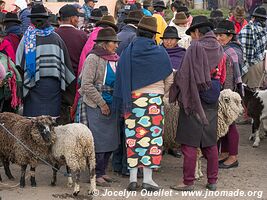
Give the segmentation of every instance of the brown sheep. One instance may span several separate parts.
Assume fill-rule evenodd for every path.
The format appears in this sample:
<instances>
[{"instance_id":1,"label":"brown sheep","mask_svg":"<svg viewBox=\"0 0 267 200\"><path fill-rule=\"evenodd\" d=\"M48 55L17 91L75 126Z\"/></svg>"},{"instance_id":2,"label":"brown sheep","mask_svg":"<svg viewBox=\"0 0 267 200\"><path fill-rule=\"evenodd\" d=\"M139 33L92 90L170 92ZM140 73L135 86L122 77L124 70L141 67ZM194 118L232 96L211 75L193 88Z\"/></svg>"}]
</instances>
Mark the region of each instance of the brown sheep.
<instances>
[{"instance_id":1,"label":"brown sheep","mask_svg":"<svg viewBox=\"0 0 267 200\"><path fill-rule=\"evenodd\" d=\"M30 119L13 113L4 112L6 113L0 113L0 123L21 141L39 157L44 159L48 158L51 153L51 146L55 140L55 135L53 126L54 122L52 118L48 116L41 116ZM35 175L35 169L38 163L38 159L34 157L32 153L27 150L12 137L4 128L0 126L0 157L4 164L6 173L9 179L14 177L10 174L9 165L9 161L17 164L21 166L21 170L20 187L25 187L25 176L27 165L30 165L31 177L31 186L34 187L36 186Z\"/></svg>"}]
</instances>

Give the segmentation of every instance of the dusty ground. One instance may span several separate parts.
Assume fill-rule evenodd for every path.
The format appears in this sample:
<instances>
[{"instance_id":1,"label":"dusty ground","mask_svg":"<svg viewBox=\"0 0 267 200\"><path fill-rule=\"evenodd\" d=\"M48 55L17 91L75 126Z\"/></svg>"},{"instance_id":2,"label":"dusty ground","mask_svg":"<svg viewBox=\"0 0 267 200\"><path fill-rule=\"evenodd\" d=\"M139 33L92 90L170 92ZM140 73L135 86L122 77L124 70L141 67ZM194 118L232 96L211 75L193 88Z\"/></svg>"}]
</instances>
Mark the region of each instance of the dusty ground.
<instances>
[{"instance_id":1,"label":"dusty ground","mask_svg":"<svg viewBox=\"0 0 267 200\"><path fill-rule=\"evenodd\" d=\"M260 147L256 149L251 147L252 143L247 139L251 128L248 126L241 126L239 127L241 138L239 159L240 165L237 169L221 170L219 172L218 191L220 192L225 190L235 192L232 195L237 193L239 191L243 191L246 196L240 197L218 197L219 193L214 193L213 197L209 197L206 199L228 199L257 200L255 199L267 200L267 139L262 140ZM112 188L100 189L100 193L98 197L91 197L86 194L87 186L87 173L82 174L82 178L81 191L78 197L74 198L71 194L73 189L66 187L67 179L61 175L58 176L58 183L56 187L49 187L52 171L48 166L41 165L37 170L37 188L31 188L28 180L25 188L21 189L17 187L9 189L3 188L0 184L0 199L5 200L62 200L69 199L88 200L92 199L96 200L103 199L113 199L111 200L127 199L127 195L126 193L123 197L114 196L115 195L114 191L119 191L123 192L128 183L128 179L116 176L110 171L108 173L119 181L114 183ZM205 190L204 186L206 182L205 178L196 182L196 190L202 192L203 197L182 197L182 194L176 193L170 190L169 187L177 182L182 176L182 158L178 159L165 154L160 172L155 173L154 178L156 182L160 184L164 190L161 194L155 194L151 197L143 193L132 194L128 199L148 200L161 199L161 200L178 199L187 199L191 200L198 199L205 199ZM0 168L4 183L11 185L17 184L19 180L19 168L16 166L12 166L13 175L15 175L16 179L15 181L8 181L3 173L3 169ZM111 197L104 197L107 190L114 195ZM203 171L205 171L205 161L203 161ZM254 196L251 196L255 190ZM140 183L143 180L139 179Z\"/></svg>"}]
</instances>

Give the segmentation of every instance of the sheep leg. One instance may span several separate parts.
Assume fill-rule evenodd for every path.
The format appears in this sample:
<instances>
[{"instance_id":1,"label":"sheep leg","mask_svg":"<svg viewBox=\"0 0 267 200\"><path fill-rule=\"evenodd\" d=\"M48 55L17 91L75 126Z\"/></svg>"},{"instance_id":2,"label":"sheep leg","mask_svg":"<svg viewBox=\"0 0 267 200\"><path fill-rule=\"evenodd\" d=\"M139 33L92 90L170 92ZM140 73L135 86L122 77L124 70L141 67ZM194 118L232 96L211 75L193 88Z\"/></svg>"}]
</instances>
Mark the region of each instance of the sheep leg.
<instances>
[{"instance_id":1,"label":"sheep leg","mask_svg":"<svg viewBox=\"0 0 267 200\"><path fill-rule=\"evenodd\" d=\"M79 181L80 179L80 171L78 170L76 171L75 172L75 182L73 195L76 196L77 196L80 191Z\"/></svg>"},{"instance_id":2,"label":"sheep leg","mask_svg":"<svg viewBox=\"0 0 267 200\"><path fill-rule=\"evenodd\" d=\"M255 135L255 140L253 144L253 148L254 146L255 148L259 146L260 140L260 130L257 130L256 134Z\"/></svg>"},{"instance_id":3,"label":"sheep leg","mask_svg":"<svg viewBox=\"0 0 267 200\"><path fill-rule=\"evenodd\" d=\"M66 169L68 176L68 187L72 187L73 186L73 182L71 173L71 169L67 166L66 165Z\"/></svg>"},{"instance_id":4,"label":"sheep leg","mask_svg":"<svg viewBox=\"0 0 267 200\"><path fill-rule=\"evenodd\" d=\"M53 178L52 176L51 186L55 186L57 181L57 171L61 168L60 167L58 164L55 164L53 170ZM58 170L56 170L57 168Z\"/></svg>"},{"instance_id":5,"label":"sheep leg","mask_svg":"<svg viewBox=\"0 0 267 200\"><path fill-rule=\"evenodd\" d=\"M35 172L35 167L31 167L30 170L31 177L30 178L31 185L32 187L36 187L37 183L36 185Z\"/></svg>"},{"instance_id":6,"label":"sheep leg","mask_svg":"<svg viewBox=\"0 0 267 200\"><path fill-rule=\"evenodd\" d=\"M260 132L261 123L260 120L259 121L258 119L254 121L253 124L253 132L254 136L253 139L255 139L254 144L253 142L253 147L258 147L260 142L260 136L259 138Z\"/></svg>"},{"instance_id":7,"label":"sheep leg","mask_svg":"<svg viewBox=\"0 0 267 200\"><path fill-rule=\"evenodd\" d=\"M257 131L256 126L254 121L253 119L252 126L252 132L249 137L249 140L252 141L254 140L255 136L255 132Z\"/></svg>"},{"instance_id":8,"label":"sheep leg","mask_svg":"<svg viewBox=\"0 0 267 200\"><path fill-rule=\"evenodd\" d=\"M94 194L94 192L97 192L96 185L96 175L95 168L96 162L95 164L95 159L92 155L93 158L90 158L89 163L89 167L88 165L90 176L90 188L88 192L89 195Z\"/></svg>"},{"instance_id":9,"label":"sheep leg","mask_svg":"<svg viewBox=\"0 0 267 200\"><path fill-rule=\"evenodd\" d=\"M21 174L20 183L20 187L23 188L25 187L25 177L27 165L22 165L21 168Z\"/></svg>"},{"instance_id":10,"label":"sheep leg","mask_svg":"<svg viewBox=\"0 0 267 200\"><path fill-rule=\"evenodd\" d=\"M14 177L12 175L10 170L9 165L10 164L8 159L3 159L3 164L6 176L9 178L7 179L14 180Z\"/></svg>"}]
</instances>

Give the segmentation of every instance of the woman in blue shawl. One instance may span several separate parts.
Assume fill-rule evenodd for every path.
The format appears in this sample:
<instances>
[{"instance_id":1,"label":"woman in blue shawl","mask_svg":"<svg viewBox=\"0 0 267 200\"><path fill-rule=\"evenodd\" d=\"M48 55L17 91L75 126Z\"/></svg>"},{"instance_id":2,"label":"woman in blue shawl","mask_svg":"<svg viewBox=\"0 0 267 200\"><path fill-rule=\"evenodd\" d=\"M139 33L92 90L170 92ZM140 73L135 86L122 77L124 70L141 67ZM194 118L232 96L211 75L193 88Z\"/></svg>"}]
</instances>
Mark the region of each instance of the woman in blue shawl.
<instances>
[{"instance_id":1,"label":"woman in blue shawl","mask_svg":"<svg viewBox=\"0 0 267 200\"><path fill-rule=\"evenodd\" d=\"M137 38L125 49L120 58L117 71L114 94L114 98L115 108L123 110L125 117L125 129L127 152L127 161L130 172L130 183L127 189L134 192L137 188L137 172L139 167L143 167L144 176L142 188L151 191L157 191L159 188L152 178L152 169L160 166L162 155L162 149L163 141L162 137L163 129L163 119L164 115L163 108L163 96L168 91L173 80L172 69L168 55L165 49L161 46L157 46L154 39L157 32L156 18L144 16L138 24Z\"/></svg>"}]
</instances>

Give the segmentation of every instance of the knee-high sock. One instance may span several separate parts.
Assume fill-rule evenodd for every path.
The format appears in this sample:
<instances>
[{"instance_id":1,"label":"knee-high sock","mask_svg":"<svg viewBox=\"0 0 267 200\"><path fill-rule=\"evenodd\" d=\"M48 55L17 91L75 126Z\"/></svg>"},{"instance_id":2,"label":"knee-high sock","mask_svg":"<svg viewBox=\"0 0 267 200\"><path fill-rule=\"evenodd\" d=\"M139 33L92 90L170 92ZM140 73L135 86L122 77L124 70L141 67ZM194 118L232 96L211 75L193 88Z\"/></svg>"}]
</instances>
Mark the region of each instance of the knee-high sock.
<instances>
[{"instance_id":1,"label":"knee-high sock","mask_svg":"<svg viewBox=\"0 0 267 200\"><path fill-rule=\"evenodd\" d=\"M153 169L146 167L144 167L143 170L143 183L145 183L158 187L158 185L153 181L152 176L153 172Z\"/></svg>"},{"instance_id":2,"label":"knee-high sock","mask_svg":"<svg viewBox=\"0 0 267 200\"><path fill-rule=\"evenodd\" d=\"M134 168L132 168L128 171L130 171L130 183L135 182L137 182L137 176L138 168L136 167Z\"/></svg>"}]
</instances>

